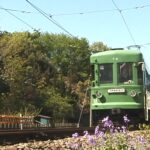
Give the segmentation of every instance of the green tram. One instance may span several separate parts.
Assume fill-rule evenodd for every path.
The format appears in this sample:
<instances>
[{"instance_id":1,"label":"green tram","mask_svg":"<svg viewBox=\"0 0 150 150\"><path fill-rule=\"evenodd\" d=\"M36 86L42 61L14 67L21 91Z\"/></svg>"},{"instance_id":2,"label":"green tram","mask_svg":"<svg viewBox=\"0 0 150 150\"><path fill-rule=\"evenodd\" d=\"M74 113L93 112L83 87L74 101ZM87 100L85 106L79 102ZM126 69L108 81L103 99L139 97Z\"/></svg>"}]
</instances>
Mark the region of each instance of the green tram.
<instances>
[{"instance_id":1,"label":"green tram","mask_svg":"<svg viewBox=\"0 0 150 150\"><path fill-rule=\"evenodd\" d=\"M123 115L127 115L132 120L139 122L143 120L148 120L148 107L146 103L145 97L144 78L143 80L144 74L144 67L142 53L138 50L131 50L115 49L117 50L112 50L101 52L96 53L91 55L90 60L91 65L93 70L91 91L90 112L90 126L92 126L94 122L97 122L101 118L108 116L112 117L117 116L117 120L121 119Z\"/></svg>"}]
</instances>

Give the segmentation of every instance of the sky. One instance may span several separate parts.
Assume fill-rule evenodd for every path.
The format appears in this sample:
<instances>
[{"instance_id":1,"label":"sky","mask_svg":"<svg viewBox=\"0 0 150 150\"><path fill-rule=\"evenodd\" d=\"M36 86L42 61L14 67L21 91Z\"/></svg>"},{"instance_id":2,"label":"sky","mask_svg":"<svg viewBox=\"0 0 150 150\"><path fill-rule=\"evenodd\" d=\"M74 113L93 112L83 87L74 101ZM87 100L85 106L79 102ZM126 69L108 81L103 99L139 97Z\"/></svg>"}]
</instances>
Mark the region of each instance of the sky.
<instances>
[{"instance_id":1,"label":"sky","mask_svg":"<svg viewBox=\"0 0 150 150\"><path fill-rule=\"evenodd\" d=\"M41 32L57 33L62 33L74 36L80 38L86 38L89 42L91 44L95 42L102 42L109 47L114 48L126 47L132 45L142 45L142 51L146 50L145 58L149 61L150 55L149 49L150 45L150 21L149 17L150 13L150 0L29 0L33 5L41 9L47 16L47 18L42 15L25 0L0 0L0 31L4 31L13 32L17 31L20 32L26 31L33 32L34 30L38 30Z\"/></svg>"}]
</instances>

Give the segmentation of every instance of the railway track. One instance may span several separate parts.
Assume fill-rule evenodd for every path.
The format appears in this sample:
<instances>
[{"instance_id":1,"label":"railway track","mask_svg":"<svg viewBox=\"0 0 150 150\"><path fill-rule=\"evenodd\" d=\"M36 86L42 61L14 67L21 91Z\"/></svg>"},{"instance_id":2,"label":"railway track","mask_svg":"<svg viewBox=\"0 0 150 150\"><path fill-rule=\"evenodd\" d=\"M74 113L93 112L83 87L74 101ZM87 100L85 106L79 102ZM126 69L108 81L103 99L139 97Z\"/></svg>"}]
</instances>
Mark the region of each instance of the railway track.
<instances>
[{"instance_id":1,"label":"railway track","mask_svg":"<svg viewBox=\"0 0 150 150\"><path fill-rule=\"evenodd\" d=\"M81 128L73 127L68 127L70 128L64 127L66 128L47 128L25 129L21 130L17 129L16 130L14 129L0 130L0 144L6 145L11 144L13 144L21 142L27 142L33 140L41 140L54 139L58 139L67 137L71 137L73 133L79 132L78 133L81 135L83 135L83 131L87 131L86 130L93 135L95 127L79 127Z\"/></svg>"},{"instance_id":2,"label":"railway track","mask_svg":"<svg viewBox=\"0 0 150 150\"><path fill-rule=\"evenodd\" d=\"M87 131L91 133L94 132L94 127L90 128L91 127L78 127L73 124L64 124L64 126L59 126L59 124L57 128L57 124L55 124L56 126L54 127L53 128L50 120L51 118L47 116L39 115L36 118L32 116L21 116L23 115L18 116L4 115L0 115L0 144L16 143L21 142L26 142L30 140L41 140L54 139L58 139L67 137L71 137L73 133L79 132L78 133L82 135L83 135L83 131L87 130Z\"/></svg>"},{"instance_id":3,"label":"railway track","mask_svg":"<svg viewBox=\"0 0 150 150\"><path fill-rule=\"evenodd\" d=\"M54 128L48 124L38 124L33 122L32 118L25 118L9 116L2 116L0 119L0 144L3 145L14 144L22 142L27 142L33 140L37 140L35 141L41 140L39 141L51 139L50 140L66 138L67 137L71 137L72 135L73 134L77 132L78 134L82 136L84 131L88 131L90 134L94 134L95 127L86 127L68 126L56 127ZM100 128L103 128L103 124L100 120L98 124ZM137 125L132 128L129 129L131 130L138 130ZM114 125L119 127L120 125L117 123L119 122L113 122Z\"/></svg>"}]
</instances>

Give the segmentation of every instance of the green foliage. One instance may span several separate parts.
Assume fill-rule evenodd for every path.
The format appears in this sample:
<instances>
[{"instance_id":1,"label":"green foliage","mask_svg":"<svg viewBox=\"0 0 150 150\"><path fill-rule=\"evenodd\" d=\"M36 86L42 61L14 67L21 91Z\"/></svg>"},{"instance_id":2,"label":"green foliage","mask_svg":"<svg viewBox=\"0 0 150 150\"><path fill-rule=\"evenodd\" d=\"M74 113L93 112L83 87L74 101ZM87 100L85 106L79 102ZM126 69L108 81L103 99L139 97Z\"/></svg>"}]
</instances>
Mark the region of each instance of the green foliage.
<instances>
[{"instance_id":1,"label":"green foliage","mask_svg":"<svg viewBox=\"0 0 150 150\"><path fill-rule=\"evenodd\" d=\"M101 42L97 42L93 43L90 47L90 51L93 52L100 52L109 50L109 48Z\"/></svg>"},{"instance_id":2,"label":"green foliage","mask_svg":"<svg viewBox=\"0 0 150 150\"><path fill-rule=\"evenodd\" d=\"M147 123L142 123L144 124L139 124L138 126L140 130L149 130L150 129L150 125Z\"/></svg>"},{"instance_id":3,"label":"green foliage","mask_svg":"<svg viewBox=\"0 0 150 150\"><path fill-rule=\"evenodd\" d=\"M36 116L40 114L41 110L41 109L35 107L34 105L28 104L28 106L24 107L21 108L19 112L16 112L19 116L20 113L21 115L26 116ZM18 113L19 113L19 114L18 114Z\"/></svg>"},{"instance_id":4,"label":"green foliage","mask_svg":"<svg viewBox=\"0 0 150 150\"><path fill-rule=\"evenodd\" d=\"M90 52L89 45L86 39L82 38L73 38L63 34L54 34L35 32L32 33L28 32L16 32L12 33L4 32L0 32L0 82L1 86L0 91L0 112L6 112L7 109L10 112L20 112L21 109L25 108L34 107L33 113L35 109L39 110L43 113L50 113L46 115L51 115L56 118L61 118L73 116L78 109L81 104L85 103L85 92L88 86L87 82L89 78L90 70L90 61L89 63Z\"/></svg>"},{"instance_id":5,"label":"green foliage","mask_svg":"<svg viewBox=\"0 0 150 150\"><path fill-rule=\"evenodd\" d=\"M48 92L47 99L45 101L45 106L47 110L48 111L49 111L54 119L55 120L59 120L64 119L67 115L72 113L72 107L70 103L69 105L69 99L66 97L62 97L59 92L55 89L54 88L50 88Z\"/></svg>"},{"instance_id":6,"label":"green foliage","mask_svg":"<svg viewBox=\"0 0 150 150\"><path fill-rule=\"evenodd\" d=\"M2 108L9 108L15 111L20 110L20 107L28 105L28 104L37 105L37 100L39 99L38 95L38 90L47 86L49 82L50 79L54 77L54 70L55 70L49 61L46 51L44 51L42 46L39 41L40 33L35 33L31 34L27 32L22 32L24 33L15 33L11 34L11 37L8 41L8 35L4 35L3 40L5 44L1 48L0 46L2 61L4 66L2 70L2 76L1 74L2 79L6 82L9 87L9 91L6 95L5 93L5 98L1 104L5 106ZM12 107L9 106L10 103ZM7 39L7 43L6 41L5 39Z\"/></svg>"}]
</instances>

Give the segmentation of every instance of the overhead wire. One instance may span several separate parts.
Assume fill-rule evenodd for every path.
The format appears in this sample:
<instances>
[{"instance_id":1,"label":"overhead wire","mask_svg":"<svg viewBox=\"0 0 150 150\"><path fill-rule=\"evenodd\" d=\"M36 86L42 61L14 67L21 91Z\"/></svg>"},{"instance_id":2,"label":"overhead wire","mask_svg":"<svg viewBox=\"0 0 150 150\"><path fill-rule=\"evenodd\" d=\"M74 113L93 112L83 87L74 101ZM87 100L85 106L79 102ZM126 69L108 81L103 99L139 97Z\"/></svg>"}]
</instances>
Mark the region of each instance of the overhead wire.
<instances>
[{"instance_id":1,"label":"overhead wire","mask_svg":"<svg viewBox=\"0 0 150 150\"><path fill-rule=\"evenodd\" d=\"M143 46L150 46L150 43L143 43L145 44L140 44L141 48Z\"/></svg>"},{"instance_id":2,"label":"overhead wire","mask_svg":"<svg viewBox=\"0 0 150 150\"><path fill-rule=\"evenodd\" d=\"M8 8L0 7L0 9L5 10L16 12L25 13L29 13L27 14L32 13L34 12L31 12L23 10L12 9Z\"/></svg>"},{"instance_id":3,"label":"overhead wire","mask_svg":"<svg viewBox=\"0 0 150 150\"><path fill-rule=\"evenodd\" d=\"M8 10L6 9L2 9L4 10L12 16L16 18L16 19L20 21L24 24L30 28L35 31L38 31L29 24L22 19L18 17ZM2 8L1 5L0 7Z\"/></svg>"},{"instance_id":4,"label":"overhead wire","mask_svg":"<svg viewBox=\"0 0 150 150\"><path fill-rule=\"evenodd\" d=\"M69 35L73 37L75 37L67 30L55 20L53 19L51 14L49 15L39 8L32 3L28 0L26 0L29 4L41 14L51 22L61 29Z\"/></svg>"},{"instance_id":5,"label":"overhead wire","mask_svg":"<svg viewBox=\"0 0 150 150\"><path fill-rule=\"evenodd\" d=\"M88 14L97 13L110 12L117 11L117 9L108 9L104 10L98 10L84 11L78 12L64 13L55 14L51 14L51 17L58 16L73 15L81 15ZM129 8L125 8L121 9L122 13L124 11L135 10L142 9L148 7L150 7L150 4L146 4L148 5L142 5ZM8 8L0 7L0 9L12 11L23 13L37 13L35 12L28 11L22 10L20 10ZM46 13L47 15L49 14L47 13Z\"/></svg>"},{"instance_id":6,"label":"overhead wire","mask_svg":"<svg viewBox=\"0 0 150 150\"><path fill-rule=\"evenodd\" d=\"M51 16L58 16L73 15L80 15L89 14L96 13L111 12L119 10L117 9L107 9L105 10L99 10L87 11L83 12L85 11L78 12L66 13L54 14ZM126 11L133 10L142 9L146 7L150 7L150 4L146 4L148 5L134 6L136 7L126 8L125 8L120 11Z\"/></svg>"},{"instance_id":7,"label":"overhead wire","mask_svg":"<svg viewBox=\"0 0 150 150\"><path fill-rule=\"evenodd\" d=\"M127 8L119 9L119 8L113 0L112 1L113 3L116 8L117 9L111 9L101 10L97 10L82 12L65 13L57 14L49 14L43 11L34 5L36 8L34 9L38 9L38 13L40 11L41 14L48 19L52 19L50 21L54 23L55 25L57 24L57 26L61 27L61 29L63 28L63 31L65 29L65 33L67 31L67 34L72 35L70 36L74 36L64 28L53 19L54 16L71 15L80 15L94 13L106 12L119 11L120 14L127 29L129 33L131 38L135 45L136 45L135 39L134 38L130 30L122 13L123 11L127 11L132 10L142 9L146 7L150 7L150 4L138 6L133 7L129 8ZM4 10L11 15L29 27L34 30L35 30L34 28L22 19L18 17L12 13L10 12L17 12L30 14L33 13L37 13L35 12L27 11L23 10L19 10L15 9L5 8L0 6L0 9ZM147 44L140 44L143 45L150 45L150 43L145 43ZM32 3L27 0L26 1L30 3Z\"/></svg>"},{"instance_id":8,"label":"overhead wire","mask_svg":"<svg viewBox=\"0 0 150 150\"><path fill-rule=\"evenodd\" d=\"M127 30L135 46L136 45L137 45L133 36L127 23L122 13L122 10L120 9L119 8L114 1L115 0L112 0L113 5L115 6L121 16Z\"/></svg>"},{"instance_id":9,"label":"overhead wire","mask_svg":"<svg viewBox=\"0 0 150 150\"><path fill-rule=\"evenodd\" d=\"M142 9L148 7L150 7L150 4L145 5L137 6L130 8L125 8L121 10L124 11L135 10Z\"/></svg>"},{"instance_id":10,"label":"overhead wire","mask_svg":"<svg viewBox=\"0 0 150 150\"><path fill-rule=\"evenodd\" d=\"M60 16L73 15L82 15L87 14L98 13L109 12L116 11L116 9L107 9L105 10L99 10L87 11L83 12L85 11L77 12L67 13L53 14L52 13L52 17L56 16Z\"/></svg>"}]
</instances>

